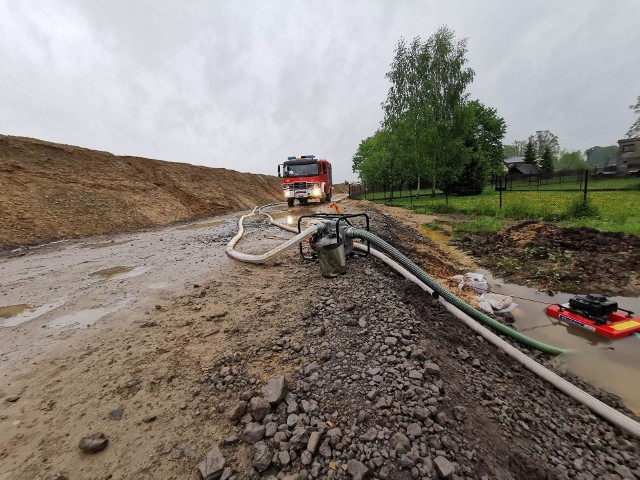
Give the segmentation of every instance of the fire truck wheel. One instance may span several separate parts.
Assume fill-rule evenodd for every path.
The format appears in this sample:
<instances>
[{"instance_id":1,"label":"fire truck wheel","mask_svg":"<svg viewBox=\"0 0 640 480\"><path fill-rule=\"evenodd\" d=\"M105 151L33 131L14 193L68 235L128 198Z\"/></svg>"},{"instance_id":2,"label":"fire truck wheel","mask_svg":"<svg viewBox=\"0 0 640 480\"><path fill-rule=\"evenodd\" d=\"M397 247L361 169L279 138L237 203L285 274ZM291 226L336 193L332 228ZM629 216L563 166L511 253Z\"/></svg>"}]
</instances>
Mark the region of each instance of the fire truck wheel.
<instances>
[{"instance_id":1,"label":"fire truck wheel","mask_svg":"<svg viewBox=\"0 0 640 480\"><path fill-rule=\"evenodd\" d=\"M331 201L331 194L327 195L326 196L326 201L327 203Z\"/></svg>"},{"instance_id":2,"label":"fire truck wheel","mask_svg":"<svg viewBox=\"0 0 640 480\"><path fill-rule=\"evenodd\" d=\"M292 198L288 198L287 201L287 203L289 207L293 207L294 205L294 199Z\"/></svg>"}]
</instances>

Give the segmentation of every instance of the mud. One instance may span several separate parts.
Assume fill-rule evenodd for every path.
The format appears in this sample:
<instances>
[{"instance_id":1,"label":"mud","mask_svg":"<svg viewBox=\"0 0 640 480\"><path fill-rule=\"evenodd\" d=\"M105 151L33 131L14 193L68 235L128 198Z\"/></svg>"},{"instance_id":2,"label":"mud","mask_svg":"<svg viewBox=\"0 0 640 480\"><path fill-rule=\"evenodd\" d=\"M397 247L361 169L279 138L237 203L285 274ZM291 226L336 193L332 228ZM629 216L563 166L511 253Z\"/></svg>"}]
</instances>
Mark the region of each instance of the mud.
<instances>
[{"instance_id":1,"label":"mud","mask_svg":"<svg viewBox=\"0 0 640 480\"><path fill-rule=\"evenodd\" d=\"M464 235L455 243L473 257L481 265L507 281L540 289L573 293L584 293L597 292L610 295L618 295L631 297L640 296L640 237L628 234L603 232L588 228L565 228L542 222L523 222L506 228L492 235Z\"/></svg>"}]
</instances>

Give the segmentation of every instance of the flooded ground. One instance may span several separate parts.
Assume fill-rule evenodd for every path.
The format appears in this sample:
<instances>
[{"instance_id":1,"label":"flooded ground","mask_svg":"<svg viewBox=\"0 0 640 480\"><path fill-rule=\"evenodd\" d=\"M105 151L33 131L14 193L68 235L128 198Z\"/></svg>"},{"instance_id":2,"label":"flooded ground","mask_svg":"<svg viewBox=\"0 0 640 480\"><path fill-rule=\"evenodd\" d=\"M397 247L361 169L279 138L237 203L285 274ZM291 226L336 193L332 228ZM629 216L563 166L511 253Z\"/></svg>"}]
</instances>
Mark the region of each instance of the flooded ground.
<instances>
[{"instance_id":1,"label":"flooded ground","mask_svg":"<svg viewBox=\"0 0 640 480\"><path fill-rule=\"evenodd\" d=\"M634 335L622 339L612 340L584 329L561 322L546 315L543 308L552 303L567 303L572 294L557 293L553 296L540 292L535 289L507 283L493 277L489 271L482 270L490 285L493 292L513 296L518 308L511 312L516 321L515 325L519 331L537 340L563 348L571 349L573 353L560 356L556 360L562 367L596 386L619 396L628 407L636 413L640 414L640 349L640 336ZM617 302L620 307L636 312L636 317L640 309L640 298L609 297Z\"/></svg>"},{"instance_id":2,"label":"flooded ground","mask_svg":"<svg viewBox=\"0 0 640 480\"><path fill-rule=\"evenodd\" d=\"M0 259L0 373L6 375L9 368L15 376L17 366L23 366L38 356L49 352L76 331L89 328L115 328L121 320L128 324L142 317L160 301L174 296L204 279L224 274L226 269L238 266L225 255L225 246L237 231L237 214L152 231L87 238L82 241L60 242L32 250L25 255ZM263 216L245 223L246 234L238 248L251 253L261 253L265 247L264 240L279 241L292 236L286 232L271 233L269 238L259 232L259 222L265 221ZM313 212L317 205L289 209L281 207L272 209L280 222L295 226L299 215Z\"/></svg>"}]
</instances>

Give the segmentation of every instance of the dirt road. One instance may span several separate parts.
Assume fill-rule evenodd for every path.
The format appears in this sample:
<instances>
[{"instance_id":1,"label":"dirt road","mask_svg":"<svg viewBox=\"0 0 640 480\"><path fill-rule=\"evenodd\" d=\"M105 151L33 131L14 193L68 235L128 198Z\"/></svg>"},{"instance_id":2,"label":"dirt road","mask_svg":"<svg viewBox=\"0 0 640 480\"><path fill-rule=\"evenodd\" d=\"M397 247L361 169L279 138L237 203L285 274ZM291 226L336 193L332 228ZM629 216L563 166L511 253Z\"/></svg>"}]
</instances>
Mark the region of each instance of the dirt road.
<instances>
[{"instance_id":1,"label":"dirt road","mask_svg":"<svg viewBox=\"0 0 640 480\"><path fill-rule=\"evenodd\" d=\"M373 476L377 478L629 478L640 475L639 444L548 387L469 332L443 310L426 302L421 292L371 259L354 259L346 276L331 280L320 277L317 265L303 263L293 250L264 266L239 264L226 258L223 248L236 231L236 215L209 219L198 224L56 244L0 260L2 283L0 306L13 306L0 321L0 479L45 478L59 473L70 479L197 478L196 466L207 452L220 450L227 468L220 478L280 477L295 478L336 478ZM280 374L289 380L289 395L258 421L256 410L233 422L228 412L239 409L239 401L259 397L262 386ZM240 251L263 252L290 236L260 220L250 220ZM103 432L110 441L105 451L91 455L77 449L80 438L92 432ZM378 234L412 235L406 226L371 211ZM445 277L456 262L440 252L433 256L433 266ZM320 439L313 455L304 452L309 434ZM347 201L346 210L361 208ZM248 436L249 428L260 438Z\"/></svg>"}]
</instances>

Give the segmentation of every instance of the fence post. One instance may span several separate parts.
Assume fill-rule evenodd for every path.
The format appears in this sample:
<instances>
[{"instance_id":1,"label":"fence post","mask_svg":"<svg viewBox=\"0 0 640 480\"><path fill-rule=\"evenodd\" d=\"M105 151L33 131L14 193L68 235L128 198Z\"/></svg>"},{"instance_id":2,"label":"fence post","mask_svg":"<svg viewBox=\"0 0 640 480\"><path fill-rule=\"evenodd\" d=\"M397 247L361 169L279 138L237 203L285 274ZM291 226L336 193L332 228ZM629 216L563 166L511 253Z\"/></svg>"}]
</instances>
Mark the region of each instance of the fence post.
<instances>
[{"instance_id":1,"label":"fence post","mask_svg":"<svg viewBox=\"0 0 640 480\"><path fill-rule=\"evenodd\" d=\"M587 199L588 183L588 171L585 171L584 184L584 188L583 201L586 206Z\"/></svg>"},{"instance_id":2,"label":"fence post","mask_svg":"<svg viewBox=\"0 0 640 480\"><path fill-rule=\"evenodd\" d=\"M498 179L499 198L499 208L502 209L502 189L503 191L502 184L502 177L501 175ZM506 175L505 177L505 186L506 184Z\"/></svg>"}]
</instances>

